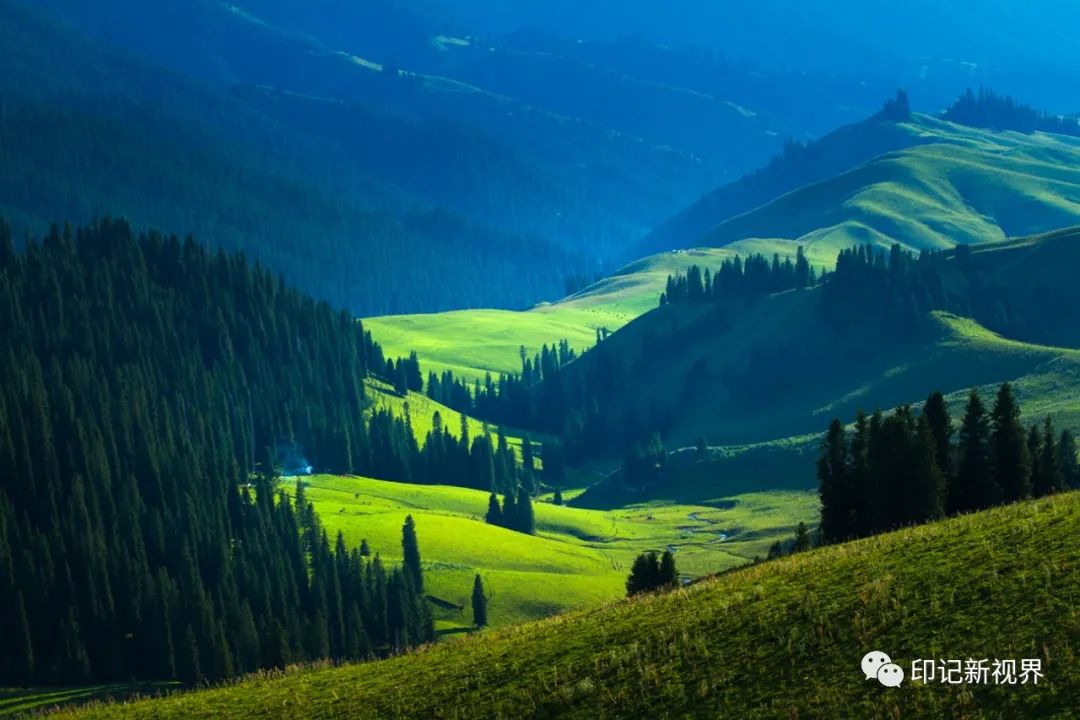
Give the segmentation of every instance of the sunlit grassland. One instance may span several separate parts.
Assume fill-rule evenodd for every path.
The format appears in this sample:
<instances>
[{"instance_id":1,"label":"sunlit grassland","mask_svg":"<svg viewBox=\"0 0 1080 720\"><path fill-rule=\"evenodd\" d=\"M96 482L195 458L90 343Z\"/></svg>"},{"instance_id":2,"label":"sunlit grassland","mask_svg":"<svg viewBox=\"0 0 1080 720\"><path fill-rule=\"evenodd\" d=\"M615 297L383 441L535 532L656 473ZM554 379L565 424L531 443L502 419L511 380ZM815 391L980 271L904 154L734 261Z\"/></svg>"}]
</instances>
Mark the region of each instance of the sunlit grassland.
<instances>
[{"instance_id":1,"label":"sunlit grassland","mask_svg":"<svg viewBox=\"0 0 1080 720\"><path fill-rule=\"evenodd\" d=\"M455 487L411 485L353 477L319 475L300 479L331 537L341 530L351 548L366 539L371 549L389 563L401 562L401 527L409 513L417 523L428 593L443 602L435 611L443 631L471 625L469 600L474 575L480 574L491 597L489 609L492 624L498 626L544 617L567 610L591 606L622 596L631 561L642 551L674 549L680 572L689 579L724 570L765 554L773 540L789 540L798 521L817 522L817 496L807 492L758 492L732 496L715 505L651 504L608 510L592 510L535 502L537 534L533 537L484 523L488 493ZM291 491L291 480L282 485Z\"/></svg>"},{"instance_id":2,"label":"sunlit grassland","mask_svg":"<svg viewBox=\"0 0 1080 720\"><path fill-rule=\"evenodd\" d=\"M531 358L545 344L550 346L564 339L580 354L595 344L597 330L604 328L612 332L657 306L668 276L683 273L693 264L716 270L725 259L757 253L794 257L796 246L784 240L746 239L724 248L707 248L664 253L641 259L574 295L555 303L545 303L526 311L480 309L438 313L365 318L364 323L389 356L404 356L414 350L418 353L424 373L449 371L472 382L486 374L515 373L521 370L520 348L524 347ZM818 253L811 248L810 261L820 269L835 265L835 251Z\"/></svg>"},{"instance_id":3,"label":"sunlit grassland","mask_svg":"<svg viewBox=\"0 0 1080 720\"><path fill-rule=\"evenodd\" d=\"M1080 496L1074 493L984 512L763 563L662 596L640 598L463 639L411 655L372 664L261 675L235 685L136 704L89 709L73 717L397 718L646 717L805 718L1074 717L1080 695L1080 616L1074 610L1080 598ZM909 664L918 658L1040 659L1044 674L1038 685L914 683ZM885 688L859 672L860 657L871 648L885 651L909 673L901 688Z\"/></svg>"}]
</instances>

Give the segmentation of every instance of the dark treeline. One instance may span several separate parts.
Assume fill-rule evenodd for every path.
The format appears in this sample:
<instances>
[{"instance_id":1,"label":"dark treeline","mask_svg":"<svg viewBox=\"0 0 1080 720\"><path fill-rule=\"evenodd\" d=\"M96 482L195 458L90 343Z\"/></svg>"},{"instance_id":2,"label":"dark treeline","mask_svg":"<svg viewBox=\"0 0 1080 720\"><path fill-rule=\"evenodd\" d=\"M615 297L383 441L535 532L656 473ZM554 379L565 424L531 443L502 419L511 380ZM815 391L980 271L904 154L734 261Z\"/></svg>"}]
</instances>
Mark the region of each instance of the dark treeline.
<instances>
[{"instance_id":1,"label":"dark treeline","mask_svg":"<svg viewBox=\"0 0 1080 720\"><path fill-rule=\"evenodd\" d=\"M821 312L832 325L841 326L855 322L866 322L888 326L892 332L910 332L918 329L925 321L929 312L939 310L974 319L993 330L1019 338L1035 334L1045 341L1051 316L1044 311L1048 302L1064 306L1049 288L1041 290L1045 297L1041 303L1025 301L1019 288L996 279L984 260L968 246L961 245L950 251L925 251L915 255L894 244L888 251L866 244L839 253L835 271L829 274L822 290Z\"/></svg>"},{"instance_id":2,"label":"dark treeline","mask_svg":"<svg viewBox=\"0 0 1080 720\"><path fill-rule=\"evenodd\" d=\"M364 563L339 540L332 551L301 492L293 504L272 485L282 447L301 447L315 465L342 471L371 464L374 453L363 423L365 374L377 352L362 327L351 318L284 286L281 280L234 257L154 234L137 240L125 223L105 221L75 233L56 230L16 254L8 226L0 224L0 584L1 674L2 682L68 682L131 678L217 679L261 667L322 657L355 658L412 645L432 636L420 588L377 562Z\"/></svg>"},{"instance_id":3,"label":"dark treeline","mask_svg":"<svg viewBox=\"0 0 1080 720\"><path fill-rule=\"evenodd\" d=\"M665 292L661 295L660 306L670 303L699 302L727 299L749 299L792 289L809 287L817 284L817 272L808 262L800 245L795 262L788 258L781 261L780 255L775 253L771 261L762 254L752 254L744 260L739 256L724 260L715 273L706 268L703 272L699 266L692 264L685 275L678 273L674 276L668 276Z\"/></svg>"},{"instance_id":4,"label":"dark treeline","mask_svg":"<svg viewBox=\"0 0 1080 720\"><path fill-rule=\"evenodd\" d=\"M879 411L868 417L860 412L851 431L847 431L839 419L833 421L822 444L817 470L822 507L820 541L835 542L1034 497L1041 497L1067 488L1080 488L1080 470L1075 439L1069 431L1057 433L1050 418L1025 430L1021 423L1019 407L1009 384L1002 385L989 412L977 391L970 393L958 431L954 426L942 394L931 395L920 413L905 405L886 417Z\"/></svg>"},{"instance_id":5,"label":"dark treeline","mask_svg":"<svg viewBox=\"0 0 1080 720\"><path fill-rule=\"evenodd\" d=\"M943 115L944 119L955 123L998 131L1010 130L1029 134L1039 131L1080 137L1080 119L1060 116L1036 110L1007 96L1002 96L982 87L977 94L969 88Z\"/></svg>"}]
</instances>

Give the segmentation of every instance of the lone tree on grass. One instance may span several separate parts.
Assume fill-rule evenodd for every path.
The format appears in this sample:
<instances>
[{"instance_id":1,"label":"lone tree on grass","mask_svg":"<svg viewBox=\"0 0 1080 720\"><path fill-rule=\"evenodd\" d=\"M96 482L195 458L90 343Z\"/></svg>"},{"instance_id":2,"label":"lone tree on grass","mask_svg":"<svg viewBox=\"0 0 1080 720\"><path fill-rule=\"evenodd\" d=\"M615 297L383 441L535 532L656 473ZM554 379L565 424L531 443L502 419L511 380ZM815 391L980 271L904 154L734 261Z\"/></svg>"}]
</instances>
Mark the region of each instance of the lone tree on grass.
<instances>
[{"instance_id":1,"label":"lone tree on grass","mask_svg":"<svg viewBox=\"0 0 1080 720\"><path fill-rule=\"evenodd\" d=\"M477 628L481 628L486 627L488 623L487 608L487 598L485 594L481 576L477 574L474 580L472 595L473 625Z\"/></svg>"},{"instance_id":2,"label":"lone tree on grass","mask_svg":"<svg viewBox=\"0 0 1080 720\"><path fill-rule=\"evenodd\" d=\"M413 581L413 587L418 595L422 595L424 590L420 554L414 521L411 515L408 515L403 526L402 533L403 561L405 571Z\"/></svg>"}]
</instances>

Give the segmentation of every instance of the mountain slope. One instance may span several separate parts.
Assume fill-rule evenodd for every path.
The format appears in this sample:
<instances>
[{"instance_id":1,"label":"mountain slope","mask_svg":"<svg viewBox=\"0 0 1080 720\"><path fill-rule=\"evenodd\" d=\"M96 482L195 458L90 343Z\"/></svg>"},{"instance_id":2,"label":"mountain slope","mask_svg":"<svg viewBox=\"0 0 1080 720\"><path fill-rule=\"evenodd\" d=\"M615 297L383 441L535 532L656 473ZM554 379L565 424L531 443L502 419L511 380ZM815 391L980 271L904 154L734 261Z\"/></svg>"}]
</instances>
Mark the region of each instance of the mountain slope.
<instances>
[{"instance_id":1,"label":"mountain slope","mask_svg":"<svg viewBox=\"0 0 1080 720\"><path fill-rule=\"evenodd\" d=\"M860 243L887 245L897 242L913 250L946 248L958 243L971 244L1048 231L1080 222L1080 142L1076 138L1038 133L992 132L953 124L916 113L909 122L896 128L896 150L777 197L765 205L731 217L726 212L739 206L722 202L731 194L730 190L714 196L719 212L710 214L708 205L695 207L654 235L654 243L676 242L680 246L721 246L746 237L791 239L806 245L822 245L835 251ZM699 237L673 233L684 222L692 234L708 221L715 225ZM842 144L842 136L829 141Z\"/></svg>"},{"instance_id":2,"label":"mountain slope","mask_svg":"<svg viewBox=\"0 0 1080 720\"><path fill-rule=\"evenodd\" d=\"M1075 538L1080 529L1080 496L1074 493L985 512L803 554L741 570L662 597L649 597L507 630L380 663L256 678L234 686L119 706L109 706L63 715L78 718L211 717L226 712L236 717L373 717L738 717L742 718L809 717L1070 717L1080 696L1075 654L1080 628L1073 606L1080 597L1080 564ZM923 685L910 679L911 661L923 658L1040 659L1044 675L1037 685ZM885 651L906 670L901 688L886 688L863 678L858 661L869 650Z\"/></svg>"},{"instance_id":3,"label":"mountain slope","mask_svg":"<svg viewBox=\"0 0 1080 720\"><path fill-rule=\"evenodd\" d=\"M29 231L39 235L53 219L86 222L105 215L127 216L139 227L156 226L182 234L193 233L215 246L243 250L317 296L356 313L432 310L475 305L525 306L559 293L564 277L581 272L577 258L539 238L527 238L426 207L418 193L399 187L393 175L379 172L386 159L368 159L361 146L318 128L318 116L303 123L288 113L243 100L93 42L36 11L6 0L0 3L0 49L11 62L0 78L5 110L0 116L0 213L12 219L18 237ZM426 143L442 132L343 110L355 129L397 130L400 147ZM507 186L522 187L513 157L463 143L492 166L506 170ZM477 161L446 161L448 176L477 177ZM448 158L446 151L433 154L434 162ZM524 243L531 249L528 257L519 250ZM400 272L403 258L412 270ZM445 272L437 286L430 280Z\"/></svg>"}]
</instances>

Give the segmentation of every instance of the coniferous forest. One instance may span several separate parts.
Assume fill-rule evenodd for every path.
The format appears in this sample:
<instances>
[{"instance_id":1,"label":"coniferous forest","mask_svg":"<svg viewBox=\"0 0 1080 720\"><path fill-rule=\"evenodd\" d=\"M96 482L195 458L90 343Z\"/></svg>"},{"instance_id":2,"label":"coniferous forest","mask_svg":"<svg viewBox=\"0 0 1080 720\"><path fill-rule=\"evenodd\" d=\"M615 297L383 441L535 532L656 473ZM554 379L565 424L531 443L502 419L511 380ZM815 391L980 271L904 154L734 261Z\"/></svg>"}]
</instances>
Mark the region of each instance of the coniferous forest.
<instances>
[{"instance_id":1,"label":"coniferous forest","mask_svg":"<svg viewBox=\"0 0 1080 720\"><path fill-rule=\"evenodd\" d=\"M869 416L860 412L849 430L837 418L832 422L823 441L817 468L822 509L820 532L821 542L838 542L1035 497L1043 497L1069 489L1080 489L1080 468L1075 437L1069 430L1056 431L1051 417L1026 429L1021 425L1019 406L1008 382L1000 387L990 408L976 389L969 393L958 429L941 393L932 393L919 413L906 405L887 415L879 411Z\"/></svg>"},{"instance_id":2,"label":"coniferous forest","mask_svg":"<svg viewBox=\"0 0 1080 720\"><path fill-rule=\"evenodd\" d=\"M398 650L433 637L418 573L403 573L325 536L299 485L291 499L273 484L282 457L301 448L312 464L340 471L368 462L369 442L363 423L365 371L378 351L357 322L288 288L279 279L237 257L208 251L192 242L152 235L137 239L123 222L107 220L77 231L56 229L17 253L6 225L0 231L0 355L0 477L0 616L6 641L0 674L4 682L30 683L139 678L219 679L255 669L320 658L354 659Z\"/></svg>"}]
</instances>

